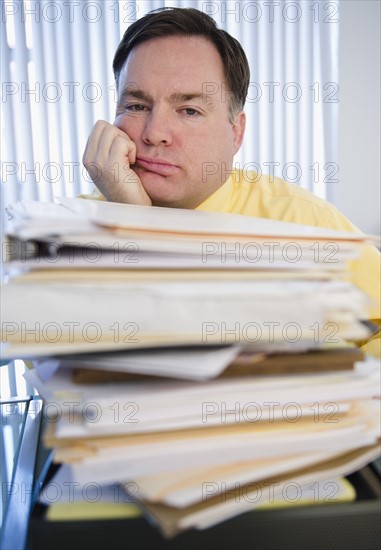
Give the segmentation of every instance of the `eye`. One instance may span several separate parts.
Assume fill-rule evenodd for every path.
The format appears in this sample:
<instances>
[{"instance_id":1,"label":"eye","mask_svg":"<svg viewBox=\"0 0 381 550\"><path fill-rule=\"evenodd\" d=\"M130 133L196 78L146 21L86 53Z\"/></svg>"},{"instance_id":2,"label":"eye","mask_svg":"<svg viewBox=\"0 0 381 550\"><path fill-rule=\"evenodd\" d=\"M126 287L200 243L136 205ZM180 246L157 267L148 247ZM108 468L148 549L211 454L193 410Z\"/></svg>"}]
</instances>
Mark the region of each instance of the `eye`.
<instances>
[{"instance_id":1,"label":"eye","mask_svg":"<svg viewBox=\"0 0 381 550\"><path fill-rule=\"evenodd\" d=\"M183 110L186 114L187 115L191 117L194 117L201 114L196 110L192 108L184 108Z\"/></svg>"},{"instance_id":2,"label":"eye","mask_svg":"<svg viewBox=\"0 0 381 550\"><path fill-rule=\"evenodd\" d=\"M125 110L135 112L141 112L145 110L146 109L145 105L141 104L128 104L125 106Z\"/></svg>"}]
</instances>

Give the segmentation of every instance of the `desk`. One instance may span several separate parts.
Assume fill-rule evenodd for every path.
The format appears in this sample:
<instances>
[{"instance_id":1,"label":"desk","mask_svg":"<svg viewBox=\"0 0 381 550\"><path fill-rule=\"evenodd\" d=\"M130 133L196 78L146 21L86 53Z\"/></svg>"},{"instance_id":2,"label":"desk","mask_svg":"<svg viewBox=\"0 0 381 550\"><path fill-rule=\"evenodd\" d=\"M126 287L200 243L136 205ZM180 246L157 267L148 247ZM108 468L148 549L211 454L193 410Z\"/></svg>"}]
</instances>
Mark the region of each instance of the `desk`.
<instances>
[{"instance_id":1,"label":"desk","mask_svg":"<svg viewBox=\"0 0 381 550\"><path fill-rule=\"evenodd\" d=\"M2 531L2 548L16 550L44 550L51 548L58 550L79 549L103 550L107 547L111 550L142 549L168 550L209 549L230 550L234 548L264 550L338 550L379 549L381 540L380 526L381 498L379 471L370 465L349 477L358 492L358 499L355 503L335 504L267 511L249 512L206 531L189 531L169 541L163 538L156 528L152 527L142 518L134 518L129 520L61 522L49 522L44 517L44 511L41 506L33 506L36 494L51 462L51 453L43 448L39 441L41 428L42 411L33 410L34 400L26 397L24 412L20 415L19 440L12 476L13 488L33 487L32 491L25 491L20 499L21 491L8 491Z\"/></svg>"}]
</instances>

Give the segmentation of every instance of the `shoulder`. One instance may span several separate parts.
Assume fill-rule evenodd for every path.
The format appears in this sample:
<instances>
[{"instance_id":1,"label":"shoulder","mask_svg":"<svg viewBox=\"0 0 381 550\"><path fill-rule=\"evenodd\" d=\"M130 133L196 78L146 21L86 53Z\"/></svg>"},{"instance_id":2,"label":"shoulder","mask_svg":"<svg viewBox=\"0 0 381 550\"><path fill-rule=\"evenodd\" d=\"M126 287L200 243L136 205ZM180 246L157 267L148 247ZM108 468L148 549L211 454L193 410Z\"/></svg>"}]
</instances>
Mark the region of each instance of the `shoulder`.
<instances>
[{"instance_id":1,"label":"shoulder","mask_svg":"<svg viewBox=\"0 0 381 550\"><path fill-rule=\"evenodd\" d=\"M307 190L274 177L261 176L254 172L237 171L232 173L233 181L231 200L229 204L229 211L233 213L266 218L344 231L359 232L361 231L331 204ZM375 247L368 245L362 249L361 257L348 263L352 282L364 291L372 298L373 306L370 310L370 318L380 319L380 287L381 257L379 252Z\"/></svg>"},{"instance_id":2,"label":"shoulder","mask_svg":"<svg viewBox=\"0 0 381 550\"><path fill-rule=\"evenodd\" d=\"M239 170L232 173L233 183L233 191L230 212L236 213L316 226L351 231L359 231L353 224L330 203L307 190L296 185L288 183L280 178L264 175L260 175L256 172Z\"/></svg>"}]
</instances>

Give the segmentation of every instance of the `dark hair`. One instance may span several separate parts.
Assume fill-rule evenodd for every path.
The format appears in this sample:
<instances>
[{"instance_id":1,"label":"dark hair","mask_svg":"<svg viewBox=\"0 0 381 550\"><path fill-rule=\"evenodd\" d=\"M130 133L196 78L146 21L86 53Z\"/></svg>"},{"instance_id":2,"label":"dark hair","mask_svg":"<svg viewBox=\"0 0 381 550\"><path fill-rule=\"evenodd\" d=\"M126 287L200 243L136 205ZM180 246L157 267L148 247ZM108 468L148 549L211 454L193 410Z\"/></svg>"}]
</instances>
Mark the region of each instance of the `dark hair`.
<instances>
[{"instance_id":1,"label":"dark hair","mask_svg":"<svg viewBox=\"0 0 381 550\"><path fill-rule=\"evenodd\" d=\"M231 97L229 109L231 119L243 109L245 102L250 79L249 65L245 54L239 42L225 31L218 28L215 21L208 15L194 8L161 8L157 10L153 10L140 19L131 24L126 31L116 51L113 63L113 68L117 86L122 68L131 50L137 45L154 38L170 36L202 36L215 45L222 59L227 87Z\"/></svg>"}]
</instances>

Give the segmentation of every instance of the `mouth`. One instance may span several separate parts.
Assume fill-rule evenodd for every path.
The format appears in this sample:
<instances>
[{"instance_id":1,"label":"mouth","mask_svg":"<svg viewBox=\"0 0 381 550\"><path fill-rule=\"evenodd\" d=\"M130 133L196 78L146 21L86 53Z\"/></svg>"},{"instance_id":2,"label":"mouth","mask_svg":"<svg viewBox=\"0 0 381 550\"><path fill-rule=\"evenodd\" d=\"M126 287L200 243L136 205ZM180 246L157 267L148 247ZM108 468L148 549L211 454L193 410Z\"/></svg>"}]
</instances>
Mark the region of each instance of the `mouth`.
<instances>
[{"instance_id":1,"label":"mouth","mask_svg":"<svg viewBox=\"0 0 381 550\"><path fill-rule=\"evenodd\" d=\"M146 171L165 176L171 175L175 173L179 170L179 167L163 159L149 158L137 157L136 161L135 166L142 168Z\"/></svg>"}]
</instances>

